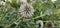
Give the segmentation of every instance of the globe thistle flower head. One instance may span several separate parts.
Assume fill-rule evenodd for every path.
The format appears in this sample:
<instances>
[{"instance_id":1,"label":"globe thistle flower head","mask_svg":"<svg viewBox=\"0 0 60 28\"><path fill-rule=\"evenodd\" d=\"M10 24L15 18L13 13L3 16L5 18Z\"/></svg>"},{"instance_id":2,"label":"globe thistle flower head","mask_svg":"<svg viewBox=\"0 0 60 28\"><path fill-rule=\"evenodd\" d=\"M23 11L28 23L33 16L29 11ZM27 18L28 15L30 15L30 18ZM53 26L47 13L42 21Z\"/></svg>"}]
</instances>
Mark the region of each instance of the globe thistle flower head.
<instances>
[{"instance_id":1,"label":"globe thistle flower head","mask_svg":"<svg viewBox=\"0 0 60 28\"><path fill-rule=\"evenodd\" d=\"M4 7L5 3L4 1L0 1L0 5L3 5Z\"/></svg>"},{"instance_id":2,"label":"globe thistle flower head","mask_svg":"<svg viewBox=\"0 0 60 28\"><path fill-rule=\"evenodd\" d=\"M19 10L19 16L22 18L28 18L32 16L34 12L34 11L33 7L29 4L25 4L21 5L21 6Z\"/></svg>"}]
</instances>

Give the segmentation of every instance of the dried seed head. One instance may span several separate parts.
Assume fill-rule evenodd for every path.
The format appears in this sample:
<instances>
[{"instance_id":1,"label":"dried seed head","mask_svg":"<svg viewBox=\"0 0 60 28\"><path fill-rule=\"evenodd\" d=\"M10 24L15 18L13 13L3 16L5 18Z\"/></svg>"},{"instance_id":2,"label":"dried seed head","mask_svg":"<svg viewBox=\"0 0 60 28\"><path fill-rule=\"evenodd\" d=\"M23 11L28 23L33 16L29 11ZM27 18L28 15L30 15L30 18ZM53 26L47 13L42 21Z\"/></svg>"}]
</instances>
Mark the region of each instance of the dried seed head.
<instances>
[{"instance_id":1,"label":"dried seed head","mask_svg":"<svg viewBox=\"0 0 60 28\"><path fill-rule=\"evenodd\" d=\"M28 18L32 16L34 12L34 10L32 6L28 4L24 4L23 6L22 4L19 10L19 17L24 18Z\"/></svg>"},{"instance_id":2,"label":"dried seed head","mask_svg":"<svg viewBox=\"0 0 60 28\"><path fill-rule=\"evenodd\" d=\"M51 22L46 22L45 26L47 27L45 28L53 28L54 26L55 25Z\"/></svg>"}]
</instances>

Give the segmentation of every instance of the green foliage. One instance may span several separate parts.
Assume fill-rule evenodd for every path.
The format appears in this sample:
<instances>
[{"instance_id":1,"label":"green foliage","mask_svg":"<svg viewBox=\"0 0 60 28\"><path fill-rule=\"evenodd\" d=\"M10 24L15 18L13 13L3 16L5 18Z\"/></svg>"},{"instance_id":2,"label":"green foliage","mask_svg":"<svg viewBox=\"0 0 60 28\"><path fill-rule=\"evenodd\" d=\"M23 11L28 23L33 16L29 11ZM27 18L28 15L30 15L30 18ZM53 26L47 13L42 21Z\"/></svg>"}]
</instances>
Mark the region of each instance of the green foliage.
<instances>
[{"instance_id":1,"label":"green foliage","mask_svg":"<svg viewBox=\"0 0 60 28\"><path fill-rule=\"evenodd\" d=\"M60 21L60 13L57 13L60 12L60 11L57 10L58 7L60 9L60 0L57 0L55 3L51 2L51 0L36 0L36 3L32 4L33 8L35 9L34 15L30 18L30 21L26 22L21 21L19 18L17 18L18 10L19 10L21 4L20 1L17 3L16 0L12 0L11 4L10 2L6 2L6 5L4 6L3 5L0 5L0 26L3 26L4 28L20 28L21 27L21 28L24 28L24 27L35 28L35 24L33 24L29 22L34 22L34 20L42 20L42 21L52 21L54 24L56 24L57 26L60 26L60 22L57 22L57 23L53 21ZM44 15L42 17L40 15L42 11L42 15ZM47 10L48 10L48 13L47 13ZM52 12L52 14L49 13ZM15 23L18 23L18 24L15 24ZM45 1L47 1L46 3ZM41 1L43 1L41 2ZM29 1L30 2L30 1ZM56 10L56 11L55 10ZM57 12L56 11L57 11ZM49 14L49 15L48 14Z\"/></svg>"}]
</instances>

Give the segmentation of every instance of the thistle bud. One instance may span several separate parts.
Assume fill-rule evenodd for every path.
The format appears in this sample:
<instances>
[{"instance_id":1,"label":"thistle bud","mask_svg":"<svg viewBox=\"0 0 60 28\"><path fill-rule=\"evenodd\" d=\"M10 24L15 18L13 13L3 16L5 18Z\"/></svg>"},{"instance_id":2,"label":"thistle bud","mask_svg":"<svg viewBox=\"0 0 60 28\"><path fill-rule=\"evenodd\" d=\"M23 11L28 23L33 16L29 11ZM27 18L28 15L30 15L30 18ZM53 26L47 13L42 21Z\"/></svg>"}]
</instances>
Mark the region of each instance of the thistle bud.
<instances>
[{"instance_id":1,"label":"thistle bud","mask_svg":"<svg viewBox=\"0 0 60 28\"><path fill-rule=\"evenodd\" d=\"M51 22L46 22L45 26L47 27L45 28L54 28L55 25Z\"/></svg>"}]
</instances>

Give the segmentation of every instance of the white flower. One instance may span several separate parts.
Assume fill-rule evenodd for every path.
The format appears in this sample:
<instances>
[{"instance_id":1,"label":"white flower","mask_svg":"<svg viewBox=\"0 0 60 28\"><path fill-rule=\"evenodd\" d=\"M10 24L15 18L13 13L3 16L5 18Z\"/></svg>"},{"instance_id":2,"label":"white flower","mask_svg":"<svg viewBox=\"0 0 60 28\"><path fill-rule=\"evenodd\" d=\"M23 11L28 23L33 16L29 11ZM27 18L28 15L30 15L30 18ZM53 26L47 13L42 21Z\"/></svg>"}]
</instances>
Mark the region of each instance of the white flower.
<instances>
[{"instance_id":1,"label":"white flower","mask_svg":"<svg viewBox=\"0 0 60 28\"><path fill-rule=\"evenodd\" d=\"M1 1L0 0L0 5L5 5L5 2Z\"/></svg>"},{"instance_id":2,"label":"white flower","mask_svg":"<svg viewBox=\"0 0 60 28\"><path fill-rule=\"evenodd\" d=\"M20 17L24 18L28 18L32 16L34 12L34 10L32 6L28 4L25 4L21 5L21 6L19 10Z\"/></svg>"},{"instance_id":3,"label":"white flower","mask_svg":"<svg viewBox=\"0 0 60 28\"><path fill-rule=\"evenodd\" d=\"M50 0L54 3L54 2L58 0Z\"/></svg>"}]
</instances>

